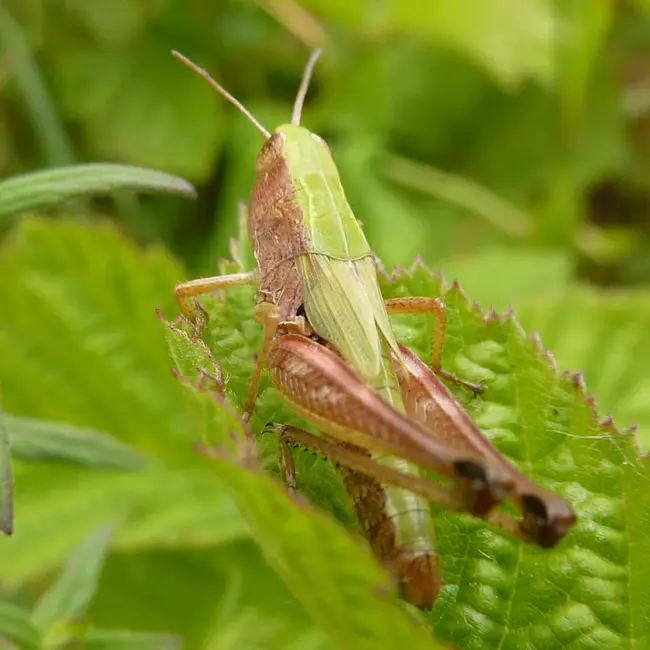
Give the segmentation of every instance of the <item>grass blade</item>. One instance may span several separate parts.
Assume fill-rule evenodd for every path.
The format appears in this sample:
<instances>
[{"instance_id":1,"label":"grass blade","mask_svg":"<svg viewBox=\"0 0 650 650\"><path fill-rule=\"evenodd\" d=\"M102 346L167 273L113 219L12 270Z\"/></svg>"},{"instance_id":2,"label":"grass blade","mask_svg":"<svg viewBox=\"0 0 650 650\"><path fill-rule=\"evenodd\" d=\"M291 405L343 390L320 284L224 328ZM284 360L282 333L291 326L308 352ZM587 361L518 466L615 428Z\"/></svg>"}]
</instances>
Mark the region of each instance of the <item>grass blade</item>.
<instances>
[{"instance_id":1,"label":"grass blade","mask_svg":"<svg viewBox=\"0 0 650 650\"><path fill-rule=\"evenodd\" d=\"M194 187L182 178L162 172L141 167L108 163L90 163L56 168L13 177L0 182L0 218L50 207L70 200L81 195L108 194L120 189L177 194L193 198L196 194Z\"/></svg>"},{"instance_id":2,"label":"grass blade","mask_svg":"<svg viewBox=\"0 0 650 650\"><path fill-rule=\"evenodd\" d=\"M14 416L5 416L5 421L12 434L12 448L14 457L32 461L59 460L77 463L86 467L108 469L143 470L147 462L134 450L104 433L91 429L75 427L65 423Z\"/></svg>"},{"instance_id":3,"label":"grass blade","mask_svg":"<svg viewBox=\"0 0 650 650\"><path fill-rule=\"evenodd\" d=\"M150 633L133 632L127 630L95 631L88 634L84 643L85 650L177 650L182 646L182 642L180 638L171 635Z\"/></svg>"},{"instance_id":4,"label":"grass blade","mask_svg":"<svg viewBox=\"0 0 650 650\"><path fill-rule=\"evenodd\" d=\"M11 462L11 453L9 436L9 432L4 414L0 410L0 530L10 536L13 532L13 521L14 517L13 508L13 486Z\"/></svg>"},{"instance_id":5,"label":"grass blade","mask_svg":"<svg viewBox=\"0 0 650 650\"><path fill-rule=\"evenodd\" d=\"M40 628L46 630L56 623L82 619L95 594L100 572L108 549L108 545L114 529L110 526L103 526L86 537L80 545L71 555L64 569L52 587L42 596L33 613L33 620Z\"/></svg>"},{"instance_id":6,"label":"grass blade","mask_svg":"<svg viewBox=\"0 0 650 650\"><path fill-rule=\"evenodd\" d=\"M11 603L5 602L0 602L0 647L4 639L14 642L21 648L25 650L37 650L41 648L41 634L31 621L31 617L29 612Z\"/></svg>"}]
</instances>

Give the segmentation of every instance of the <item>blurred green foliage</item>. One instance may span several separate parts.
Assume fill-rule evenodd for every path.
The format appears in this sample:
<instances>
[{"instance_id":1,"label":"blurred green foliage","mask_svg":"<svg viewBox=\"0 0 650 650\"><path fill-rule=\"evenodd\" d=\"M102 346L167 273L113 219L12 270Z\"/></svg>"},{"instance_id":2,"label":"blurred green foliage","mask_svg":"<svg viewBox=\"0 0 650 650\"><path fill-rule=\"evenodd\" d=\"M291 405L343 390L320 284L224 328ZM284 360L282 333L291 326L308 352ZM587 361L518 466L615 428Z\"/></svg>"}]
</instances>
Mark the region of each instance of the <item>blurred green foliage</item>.
<instances>
[{"instance_id":1,"label":"blurred green foliage","mask_svg":"<svg viewBox=\"0 0 650 650\"><path fill-rule=\"evenodd\" d=\"M54 584L44 592L32 612L8 602L0 603L0 634L5 644L16 644L11 646L31 650L60 647L83 647L89 650L174 650L181 646L181 639L167 635L139 633L126 630L111 631L95 629L87 617L87 611L96 592L99 577L112 532L111 527L105 526L88 535L74 551Z\"/></svg>"},{"instance_id":2,"label":"blurred green foliage","mask_svg":"<svg viewBox=\"0 0 650 650\"><path fill-rule=\"evenodd\" d=\"M309 49L324 46L302 121L329 141L353 209L386 267L410 264L416 254L451 279L457 277L471 299L503 311L512 304L525 327L539 331L561 369L584 369L588 389L621 426L640 424L640 441L650 444L650 287L650 2L603 0L304 0L111 0L5 0L0 3L0 178L96 160L151 167L186 177L198 187L199 198L142 197L121 189L106 199L77 201L46 212L53 217L72 214L80 223L109 218L133 243L155 245L145 254L117 240L112 229L40 228L13 216L0 221L0 386L17 457L17 532L12 540L0 539L0 582L14 606L30 611L47 588L47 579L90 531L107 522L117 523L116 535L90 616L100 627L181 633L188 648L331 648L304 612L287 577L250 542L251 532L211 466L190 448L201 425L178 391L153 307L173 315L172 285L190 275L214 273L237 231L236 202L248 198L261 137L242 116L169 54L175 48L205 67L270 129L287 119ZM581 593L603 591L603 609L572 609L575 638L530 637L537 647L586 646L597 638L611 648L647 642L647 610L631 608L617 619L606 603L643 599L644 572L633 572L645 546L630 539L628 559L615 558L637 581L623 594L604 589L601 566L575 587ZM441 617L455 608L450 595L432 617L447 638L478 643L452 627L459 618L478 624L461 600L446 629ZM250 356L234 318L228 355ZM609 457L610 469L643 493L643 482ZM320 488L306 484L307 493L318 501L329 482L334 493L341 488L323 471ZM586 514L595 527L615 524L598 504ZM630 637L589 635L594 631L627 624ZM451 585L463 566L450 555L446 576ZM515 632L500 637L500 648L522 647ZM636 533L649 532L645 510L633 523ZM345 520L335 498L325 503ZM443 554L456 539L444 533ZM245 381L234 376L235 394ZM550 561L550 571L569 570Z\"/></svg>"},{"instance_id":3,"label":"blurred green foliage","mask_svg":"<svg viewBox=\"0 0 650 650\"><path fill-rule=\"evenodd\" d=\"M194 271L207 272L227 251L228 239L234 232L236 202L248 196L253 177L253 160L260 146L259 134L206 84L169 56L176 48L205 67L270 128L289 117L291 104L309 48L320 44L326 49L308 99L304 123L327 138L336 154L347 192L378 253L388 264L408 262L418 252L429 265L482 249L539 248L566 254L575 275L604 285L650 281L648 218L650 212L647 55L650 38L647 4L576 0L454 0L422 1L252 0L121 0L110 3L5 0L0 16L2 60L0 123L0 171L5 175L76 161L105 160L143 165L182 175L199 186L201 199L195 204L163 200L117 200L115 205L100 205L141 241L162 239L187 259ZM480 192L491 192L501 203L483 206ZM467 184L449 197L448 185L456 178ZM472 203L472 186L479 194Z\"/></svg>"}]
</instances>

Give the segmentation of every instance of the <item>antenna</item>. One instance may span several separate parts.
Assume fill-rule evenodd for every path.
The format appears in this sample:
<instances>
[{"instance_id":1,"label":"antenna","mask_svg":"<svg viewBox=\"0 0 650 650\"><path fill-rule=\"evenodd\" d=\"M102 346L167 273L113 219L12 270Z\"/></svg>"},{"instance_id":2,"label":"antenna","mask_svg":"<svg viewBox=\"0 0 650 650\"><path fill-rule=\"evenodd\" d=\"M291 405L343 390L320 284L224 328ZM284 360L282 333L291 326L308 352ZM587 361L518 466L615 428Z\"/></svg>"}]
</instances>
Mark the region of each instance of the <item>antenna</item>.
<instances>
[{"instance_id":1,"label":"antenna","mask_svg":"<svg viewBox=\"0 0 650 650\"><path fill-rule=\"evenodd\" d=\"M252 124L262 133L265 139L269 139L271 135L242 103L240 102L212 78L208 72L178 52L173 49L172 54L183 63L204 79L228 101L247 117Z\"/></svg>"},{"instance_id":2,"label":"antenna","mask_svg":"<svg viewBox=\"0 0 650 650\"><path fill-rule=\"evenodd\" d=\"M319 48L312 53L306 65L298 92L294 104L292 118L292 124L299 126L304 102L315 65L321 54L322 50Z\"/></svg>"}]
</instances>

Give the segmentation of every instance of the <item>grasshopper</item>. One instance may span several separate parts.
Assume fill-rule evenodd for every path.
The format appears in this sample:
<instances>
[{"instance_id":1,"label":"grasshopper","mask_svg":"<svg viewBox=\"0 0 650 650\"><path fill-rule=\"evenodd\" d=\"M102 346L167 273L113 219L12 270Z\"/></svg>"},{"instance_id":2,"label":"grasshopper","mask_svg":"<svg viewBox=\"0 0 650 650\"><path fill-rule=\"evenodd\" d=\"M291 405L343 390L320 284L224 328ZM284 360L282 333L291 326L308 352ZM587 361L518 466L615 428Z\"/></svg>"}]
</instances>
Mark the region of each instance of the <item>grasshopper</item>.
<instances>
[{"instance_id":1,"label":"grasshopper","mask_svg":"<svg viewBox=\"0 0 650 650\"><path fill-rule=\"evenodd\" d=\"M271 135L240 102L213 80L208 73L174 51L174 55L204 78L257 127L266 141L256 161L256 178L248 208L248 228L258 267L255 271L193 280L176 286L175 297L183 314L191 320L204 319L197 296L241 285L257 286L255 317L264 327L263 339L244 405L244 421L253 413L263 369L268 368L273 384L293 408L325 436L317 436L293 427L280 427L281 463L290 488L295 486L289 443L301 443L338 463L365 531L378 557L397 575L404 598L420 607L429 609L440 586L428 500L482 517L522 539L551 547L572 527L576 516L569 505L524 477L492 447L437 376L477 389L441 369L446 320L444 303L438 298L409 298L384 301L379 288L375 258L345 196L330 150L321 138L300 125L301 112L318 51L309 60L296 98L291 123L278 126ZM431 369L395 341L388 314L436 314ZM495 504L512 499L524 516L520 522L493 510ZM444 486L419 475L419 470L432 471L453 482Z\"/></svg>"}]
</instances>

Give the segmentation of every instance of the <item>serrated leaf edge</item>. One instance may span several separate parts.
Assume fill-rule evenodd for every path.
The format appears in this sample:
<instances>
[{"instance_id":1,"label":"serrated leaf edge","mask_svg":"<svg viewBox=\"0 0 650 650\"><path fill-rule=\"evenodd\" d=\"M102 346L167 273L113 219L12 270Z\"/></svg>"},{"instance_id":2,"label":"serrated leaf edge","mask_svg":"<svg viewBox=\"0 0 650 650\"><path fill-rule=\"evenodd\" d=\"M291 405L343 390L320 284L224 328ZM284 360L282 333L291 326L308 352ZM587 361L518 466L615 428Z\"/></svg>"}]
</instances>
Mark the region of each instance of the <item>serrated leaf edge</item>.
<instances>
[{"instance_id":1,"label":"serrated leaf edge","mask_svg":"<svg viewBox=\"0 0 650 650\"><path fill-rule=\"evenodd\" d=\"M537 331L527 332L517 319L512 305L503 313L499 313L491 306L486 313L477 301L471 301L456 279L450 284L441 271L432 271L423 261L419 254L409 267L395 266L389 274L376 256L378 272L388 284L394 284L405 277L412 278L418 271L422 272L439 281L443 295L454 294L463 301L468 310L480 318L486 326L495 323L502 324L511 323L522 337L531 341L537 350L540 358L544 360L560 381L568 382L592 411L594 421L603 434L616 437L629 436L633 439L639 459L646 461L650 461L650 451L645 454L638 437L638 426L634 425L621 430L615 425L613 416L609 414L600 420L597 399L593 394L589 396L583 371L566 371L558 373L556 361L551 352L544 347L541 337Z\"/></svg>"}]
</instances>

